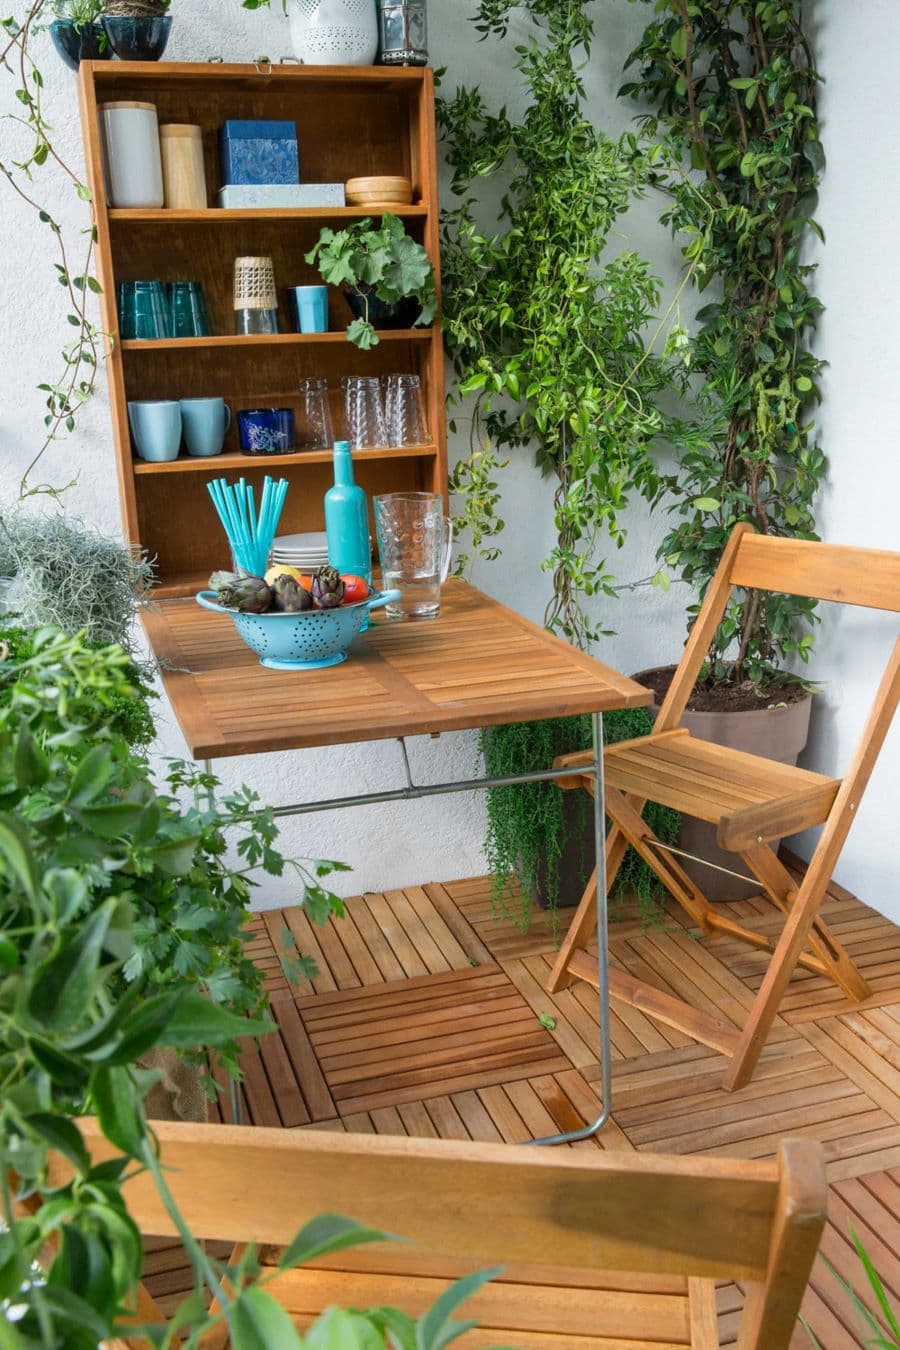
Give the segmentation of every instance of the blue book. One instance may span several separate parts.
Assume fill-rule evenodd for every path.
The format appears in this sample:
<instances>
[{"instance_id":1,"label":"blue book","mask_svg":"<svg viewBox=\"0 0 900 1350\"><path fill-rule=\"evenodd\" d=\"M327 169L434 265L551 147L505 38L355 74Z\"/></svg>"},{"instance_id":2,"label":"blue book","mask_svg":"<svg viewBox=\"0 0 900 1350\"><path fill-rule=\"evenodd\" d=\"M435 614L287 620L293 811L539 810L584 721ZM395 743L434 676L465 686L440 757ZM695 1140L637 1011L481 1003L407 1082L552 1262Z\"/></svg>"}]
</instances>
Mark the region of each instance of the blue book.
<instances>
[{"instance_id":1,"label":"blue book","mask_svg":"<svg viewBox=\"0 0 900 1350\"><path fill-rule=\"evenodd\" d=\"M248 185L298 184L299 180L299 154L296 123L289 121L257 120L227 120L220 129L219 137L221 180L223 186Z\"/></svg>"}]
</instances>

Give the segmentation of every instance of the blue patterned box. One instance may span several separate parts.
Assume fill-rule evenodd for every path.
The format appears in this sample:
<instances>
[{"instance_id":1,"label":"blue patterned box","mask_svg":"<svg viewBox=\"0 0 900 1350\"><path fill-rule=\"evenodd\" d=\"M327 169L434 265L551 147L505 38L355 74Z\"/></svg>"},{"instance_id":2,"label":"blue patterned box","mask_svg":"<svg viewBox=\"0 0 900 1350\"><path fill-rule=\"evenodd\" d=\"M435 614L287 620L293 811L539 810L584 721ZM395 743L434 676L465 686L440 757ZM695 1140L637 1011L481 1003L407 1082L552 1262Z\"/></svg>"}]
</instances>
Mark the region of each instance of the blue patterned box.
<instances>
[{"instance_id":1,"label":"blue patterned box","mask_svg":"<svg viewBox=\"0 0 900 1350\"><path fill-rule=\"evenodd\" d=\"M299 159L296 123L288 121L256 120L229 120L220 128L219 139L222 184L297 184L299 180Z\"/></svg>"}]
</instances>

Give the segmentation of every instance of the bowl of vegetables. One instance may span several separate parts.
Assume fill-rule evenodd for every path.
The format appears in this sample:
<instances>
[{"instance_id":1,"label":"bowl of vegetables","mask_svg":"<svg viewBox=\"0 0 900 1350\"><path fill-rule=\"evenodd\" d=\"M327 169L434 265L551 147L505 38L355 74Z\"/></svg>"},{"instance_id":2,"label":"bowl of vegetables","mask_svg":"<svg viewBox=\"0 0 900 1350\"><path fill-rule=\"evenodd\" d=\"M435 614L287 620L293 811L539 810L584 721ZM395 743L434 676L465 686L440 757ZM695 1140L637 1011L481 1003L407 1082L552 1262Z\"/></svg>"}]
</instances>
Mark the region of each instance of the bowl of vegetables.
<instances>
[{"instance_id":1,"label":"bowl of vegetables","mask_svg":"<svg viewBox=\"0 0 900 1350\"><path fill-rule=\"evenodd\" d=\"M260 658L260 665L274 670L310 670L335 666L346 660L351 642L366 626L369 614L400 597L399 590L373 591L360 576L342 576L332 567L322 567L307 578L292 568L274 567L262 578L218 572L210 578L210 588L199 593L195 599L202 608L230 617L239 636Z\"/></svg>"}]
</instances>

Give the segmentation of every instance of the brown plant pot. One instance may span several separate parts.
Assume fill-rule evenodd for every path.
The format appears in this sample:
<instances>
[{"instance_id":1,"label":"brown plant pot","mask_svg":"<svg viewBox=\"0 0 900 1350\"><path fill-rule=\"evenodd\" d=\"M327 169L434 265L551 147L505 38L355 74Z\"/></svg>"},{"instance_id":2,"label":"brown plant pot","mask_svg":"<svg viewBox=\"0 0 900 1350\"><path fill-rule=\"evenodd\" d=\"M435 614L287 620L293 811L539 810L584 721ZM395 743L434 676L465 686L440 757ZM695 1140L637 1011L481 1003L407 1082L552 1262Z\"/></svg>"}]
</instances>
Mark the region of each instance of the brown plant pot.
<instances>
[{"instance_id":1,"label":"brown plant pot","mask_svg":"<svg viewBox=\"0 0 900 1350\"><path fill-rule=\"evenodd\" d=\"M715 744L765 757L784 764L795 765L807 742L812 698L809 693L784 707L761 708L745 711L713 712L685 711L680 722L692 735ZM682 819L679 847L718 866L740 872L746 870L739 855L718 847L715 826L686 815ZM711 867L679 857L677 861L710 900L737 901L760 893L761 887L758 882L746 882L716 871ZM657 672L645 669L632 677L639 683L649 684L647 677ZM648 710L655 720L660 708L654 703ZM770 845L776 853L781 841L775 840Z\"/></svg>"}]
</instances>

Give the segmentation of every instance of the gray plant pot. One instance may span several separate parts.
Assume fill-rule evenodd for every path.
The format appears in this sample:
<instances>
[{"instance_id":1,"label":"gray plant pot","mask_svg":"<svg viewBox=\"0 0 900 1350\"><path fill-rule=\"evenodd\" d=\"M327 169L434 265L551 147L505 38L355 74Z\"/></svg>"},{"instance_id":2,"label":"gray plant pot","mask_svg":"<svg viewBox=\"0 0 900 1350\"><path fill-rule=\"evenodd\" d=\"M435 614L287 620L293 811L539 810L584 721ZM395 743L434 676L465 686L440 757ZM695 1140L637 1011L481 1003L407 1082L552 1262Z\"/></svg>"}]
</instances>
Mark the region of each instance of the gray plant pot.
<instances>
[{"instance_id":1,"label":"gray plant pot","mask_svg":"<svg viewBox=\"0 0 900 1350\"><path fill-rule=\"evenodd\" d=\"M795 765L807 742L811 709L812 695L808 694L801 699L784 707L764 708L741 712L684 712L680 723L695 736L715 744L765 757L784 764ZM740 872L746 870L739 855L718 847L715 825L683 815L679 844L680 848L711 863ZM745 882L683 858L677 858L679 863L711 901L737 901L760 893L761 887L758 882ZM632 676L639 684L652 672L647 670ZM654 704L648 710L655 720L660 708ZM770 847L777 852L781 840L771 841Z\"/></svg>"}]
</instances>

